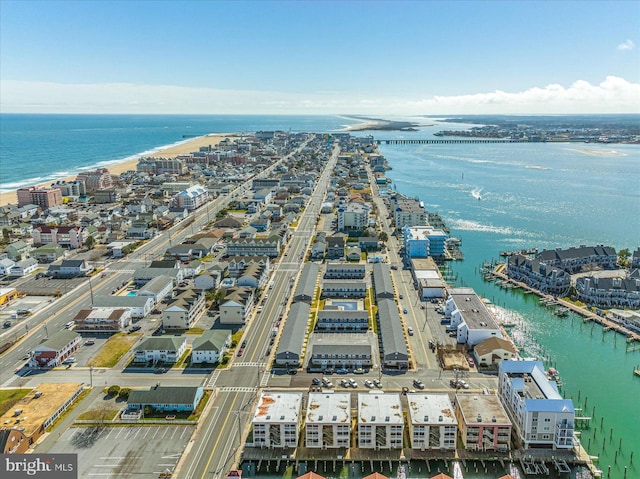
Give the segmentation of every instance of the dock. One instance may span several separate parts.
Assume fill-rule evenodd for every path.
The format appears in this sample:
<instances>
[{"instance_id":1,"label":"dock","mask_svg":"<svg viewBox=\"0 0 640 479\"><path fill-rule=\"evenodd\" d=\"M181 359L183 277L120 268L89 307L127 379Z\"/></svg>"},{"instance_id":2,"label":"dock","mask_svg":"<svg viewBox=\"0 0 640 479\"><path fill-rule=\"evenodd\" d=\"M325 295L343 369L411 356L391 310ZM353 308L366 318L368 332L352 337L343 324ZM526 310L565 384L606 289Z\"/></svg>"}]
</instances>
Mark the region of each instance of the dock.
<instances>
[{"instance_id":1,"label":"dock","mask_svg":"<svg viewBox=\"0 0 640 479\"><path fill-rule=\"evenodd\" d=\"M522 282L516 281L510 278L503 272L505 268L505 263L499 263L490 271L485 275L495 280L501 282L501 287L505 287L505 284L519 288L525 292L533 293L540 297L543 304L547 306L560 307L562 312L561 317L568 315L569 311L582 316L584 322L592 321L603 326L605 332L611 330L623 335L627 338L627 342L640 342L640 335L626 328L622 325L603 317L563 299L552 296L536 289ZM629 347L628 351L632 350Z\"/></svg>"}]
</instances>

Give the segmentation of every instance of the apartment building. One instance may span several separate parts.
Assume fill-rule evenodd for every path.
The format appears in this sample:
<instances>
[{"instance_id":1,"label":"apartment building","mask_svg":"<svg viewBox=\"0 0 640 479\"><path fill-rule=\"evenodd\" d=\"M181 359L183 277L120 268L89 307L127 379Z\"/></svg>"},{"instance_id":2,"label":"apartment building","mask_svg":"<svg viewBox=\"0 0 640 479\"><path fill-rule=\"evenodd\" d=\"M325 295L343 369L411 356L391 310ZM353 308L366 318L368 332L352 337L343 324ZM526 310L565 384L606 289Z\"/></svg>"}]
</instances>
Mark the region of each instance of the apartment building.
<instances>
[{"instance_id":1,"label":"apartment building","mask_svg":"<svg viewBox=\"0 0 640 479\"><path fill-rule=\"evenodd\" d=\"M357 397L358 402L357 409L358 447L364 449L401 449L403 445L403 438L404 422L400 398L399 394L373 392L370 394L361 392Z\"/></svg>"},{"instance_id":2,"label":"apartment building","mask_svg":"<svg viewBox=\"0 0 640 479\"><path fill-rule=\"evenodd\" d=\"M260 395L252 422L254 446L272 448L294 448L298 446L298 434L302 421L301 413L302 393L281 392L263 391Z\"/></svg>"},{"instance_id":3,"label":"apartment building","mask_svg":"<svg viewBox=\"0 0 640 479\"><path fill-rule=\"evenodd\" d=\"M457 433L457 422L449 396L445 394L431 394L411 393L406 396L409 408L408 426L412 449L425 450L430 449L447 450L455 450Z\"/></svg>"},{"instance_id":4,"label":"apartment building","mask_svg":"<svg viewBox=\"0 0 640 479\"><path fill-rule=\"evenodd\" d=\"M510 441L512 430L512 424L498 396L489 394L485 395L456 394L454 408L463 444L466 450L481 451L490 451L507 452L510 448Z\"/></svg>"},{"instance_id":5,"label":"apartment building","mask_svg":"<svg viewBox=\"0 0 640 479\"><path fill-rule=\"evenodd\" d=\"M575 411L572 399L565 399L559 394L556 383L547 379L542 362L529 360L521 361L503 360L500 364L498 393L513 424L515 436L518 442L524 449L535 448L558 449L572 449L574 445L573 441L575 417Z\"/></svg>"},{"instance_id":6,"label":"apartment building","mask_svg":"<svg viewBox=\"0 0 640 479\"><path fill-rule=\"evenodd\" d=\"M351 427L351 393L309 393L306 415L305 436L305 447L312 448L329 449L350 447Z\"/></svg>"}]
</instances>

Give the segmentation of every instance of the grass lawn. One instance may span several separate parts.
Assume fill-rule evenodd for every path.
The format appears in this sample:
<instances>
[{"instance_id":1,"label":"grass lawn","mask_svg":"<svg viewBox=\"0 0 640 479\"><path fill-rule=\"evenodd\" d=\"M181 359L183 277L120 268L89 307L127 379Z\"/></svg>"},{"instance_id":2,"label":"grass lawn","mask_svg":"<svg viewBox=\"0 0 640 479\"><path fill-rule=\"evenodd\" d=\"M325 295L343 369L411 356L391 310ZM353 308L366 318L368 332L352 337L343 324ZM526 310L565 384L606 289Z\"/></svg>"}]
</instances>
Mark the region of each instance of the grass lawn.
<instances>
[{"instance_id":1,"label":"grass lawn","mask_svg":"<svg viewBox=\"0 0 640 479\"><path fill-rule=\"evenodd\" d=\"M175 368L184 368L186 363L189 358L190 361L191 355L191 349L187 349L183 354L173 366L170 367Z\"/></svg>"},{"instance_id":2,"label":"grass lawn","mask_svg":"<svg viewBox=\"0 0 640 479\"><path fill-rule=\"evenodd\" d=\"M198 328L191 328L186 331L185 330L185 334L196 335L202 335L204 331L204 329L202 328L196 327Z\"/></svg>"},{"instance_id":3,"label":"grass lawn","mask_svg":"<svg viewBox=\"0 0 640 479\"><path fill-rule=\"evenodd\" d=\"M89 420L98 421L102 420L107 421L111 421L120 411L116 409L106 409L102 410L98 409L94 409L86 411L78 416L77 420Z\"/></svg>"},{"instance_id":4,"label":"grass lawn","mask_svg":"<svg viewBox=\"0 0 640 479\"><path fill-rule=\"evenodd\" d=\"M28 394L33 389L27 388L29 389L4 389L0 390L0 416L10 410L17 402Z\"/></svg>"},{"instance_id":5,"label":"grass lawn","mask_svg":"<svg viewBox=\"0 0 640 479\"><path fill-rule=\"evenodd\" d=\"M100 350L89 362L89 366L98 367L113 367L123 355L127 353L133 345L139 338L140 334L132 334L119 333L110 337Z\"/></svg>"}]
</instances>

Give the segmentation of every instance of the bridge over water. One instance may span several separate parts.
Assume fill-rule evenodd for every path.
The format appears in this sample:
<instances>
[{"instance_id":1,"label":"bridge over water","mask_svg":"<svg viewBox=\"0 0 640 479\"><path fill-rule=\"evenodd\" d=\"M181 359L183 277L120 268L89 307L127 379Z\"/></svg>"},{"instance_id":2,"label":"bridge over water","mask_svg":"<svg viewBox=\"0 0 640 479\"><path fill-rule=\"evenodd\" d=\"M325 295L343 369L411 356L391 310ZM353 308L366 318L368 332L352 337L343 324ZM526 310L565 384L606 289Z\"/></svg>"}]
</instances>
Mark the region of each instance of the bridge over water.
<instances>
[{"instance_id":1,"label":"bridge over water","mask_svg":"<svg viewBox=\"0 0 640 479\"><path fill-rule=\"evenodd\" d=\"M376 144L395 144L399 145L404 144L467 144L490 143L517 143L524 142L523 140L513 139L498 139L476 138L474 139L400 139L380 140L376 140Z\"/></svg>"}]
</instances>

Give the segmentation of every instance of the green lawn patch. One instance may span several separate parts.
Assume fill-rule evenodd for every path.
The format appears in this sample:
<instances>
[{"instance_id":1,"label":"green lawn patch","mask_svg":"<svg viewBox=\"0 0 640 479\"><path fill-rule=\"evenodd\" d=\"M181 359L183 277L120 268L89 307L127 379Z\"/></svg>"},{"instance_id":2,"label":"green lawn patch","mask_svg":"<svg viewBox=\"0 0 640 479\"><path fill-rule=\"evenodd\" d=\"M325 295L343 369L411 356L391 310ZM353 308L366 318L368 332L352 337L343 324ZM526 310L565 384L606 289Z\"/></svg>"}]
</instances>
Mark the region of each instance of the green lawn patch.
<instances>
[{"instance_id":1,"label":"green lawn patch","mask_svg":"<svg viewBox=\"0 0 640 479\"><path fill-rule=\"evenodd\" d=\"M4 414L12 408L17 402L28 394L33 389L29 388L30 389L4 389L0 390L0 416Z\"/></svg>"},{"instance_id":2,"label":"green lawn patch","mask_svg":"<svg viewBox=\"0 0 640 479\"><path fill-rule=\"evenodd\" d=\"M89 366L98 367L112 367L116 365L120 358L130 350L133 345L138 339L141 334L133 334L117 333L107 340L107 341L100 350L89 362Z\"/></svg>"},{"instance_id":3,"label":"green lawn patch","mask_svg":"<svg viewBox=\"0 0 640 479\"><path fill-rule=\"evenodd\" d=\"M182 355L179 359L172 367L175 368L183 368L188 359L190 362L191 354L191 349L187 349Z\"/></svg>"}]
</instances>

